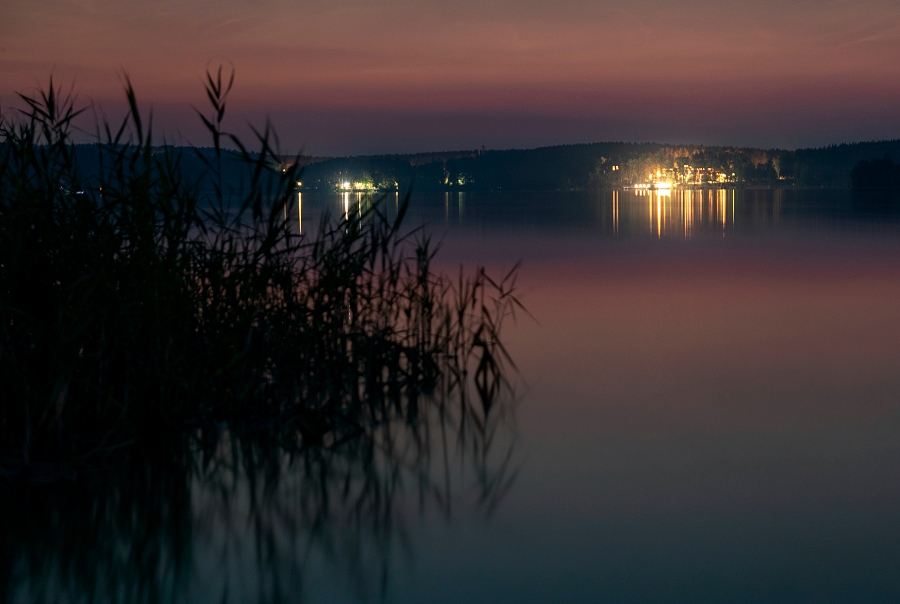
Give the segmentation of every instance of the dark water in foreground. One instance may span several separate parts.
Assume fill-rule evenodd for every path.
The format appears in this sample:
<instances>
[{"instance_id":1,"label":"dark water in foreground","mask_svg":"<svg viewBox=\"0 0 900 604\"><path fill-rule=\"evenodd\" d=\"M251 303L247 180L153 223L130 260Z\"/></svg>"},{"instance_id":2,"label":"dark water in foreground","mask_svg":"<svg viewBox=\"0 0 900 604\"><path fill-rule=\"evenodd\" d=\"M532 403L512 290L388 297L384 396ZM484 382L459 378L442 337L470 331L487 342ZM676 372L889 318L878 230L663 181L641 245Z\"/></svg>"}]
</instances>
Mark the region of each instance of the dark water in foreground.
<instances>
[{"instance_id":1,"label":"dark water in foreground","mask_svg":"<svg viewBox=\"0 0 900 604\"><path fill-rule=\"evenodd\" d=\"M274 491L261 490L259 477L236 466L212 478L167 481L168 473L149 471L123 494L99 478L72 504L47 511L60 542L80 532L79 550L54 551L54 535L35 534L33 557L58 557L87 576L99 577L118 598L207 602L269 600L324 602L378 601L401 602L800 602L897 601L900 595L900 214L880 199L837 191L720 191L659 196L627 194L452 194L413 198L410 223L427 223L444 242L440 261L450 270L481 261L498 274L521 259L520 295L531 314L507 332L508 347L520 370L517 400L508 404L508 421L497 435L499 456L485 471L452 450L425 495L413 478L391 482L374 497L324 502L308 495L318 492L290 460L262 470L285 474ZM12 584L13 601L29 601L35 593L68 583L64 571L45 572L22 563L2 579ZM92 494L170 502L144 517L113 518L116 505L90 504ZM325 207L334 213L362 200L349 196L303 194L303 229L311 228ZM481 470L515 479L484 501Z\"/></svg>"}]
</instances>

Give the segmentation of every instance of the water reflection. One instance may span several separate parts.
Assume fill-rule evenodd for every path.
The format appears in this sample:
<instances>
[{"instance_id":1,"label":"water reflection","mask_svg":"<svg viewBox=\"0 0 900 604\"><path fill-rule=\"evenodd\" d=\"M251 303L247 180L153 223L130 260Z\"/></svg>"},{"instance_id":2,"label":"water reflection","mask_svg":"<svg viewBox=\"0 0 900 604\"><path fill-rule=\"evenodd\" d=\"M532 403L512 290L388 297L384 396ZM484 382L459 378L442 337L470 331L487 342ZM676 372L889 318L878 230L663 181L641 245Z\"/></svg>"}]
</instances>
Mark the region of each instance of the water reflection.
<instances>
[{"instance_id":1,"label":"water reflection","mask_svg":"<svg viewBox=\"0 0 900 604\"><path fill-rule=\"evenodd\" d=\"M653 236L657 238L690 239L699 235L728 237L738 234L804 230L817 231L826 223L845 228L863 225L888 226L897 220L897 211L883 211L885 207L898 209L900 203L879 204L874 195L842 190L822 190L708 188L693 189L602 191L591 194L596 230L602 234L616 236Z\"/></svg>"},{"instance_id":2,"label":"water reflection","mask_svg":"<svg viewBox=\"0 0 900 604\"><path fill-rule=\"evenodd\" d=\"M83 471L76 481L0 490L0 530L4 536L0 564L0 593L10 602L92 601L115 602L189 602L299 601L310 588L321 591L324 584L349 599L369 599L388 590L393 566L414 556L405 528L413 517L431 512L450 519L456 506L465 504L489 514L509 489L514 479L509 401L496 400L484 407L481 397L457 397L418 402L418 417L400 417L371 426L350 426L315 445L301 446L303 434L315 429L305 425L282 428L244 424L231 429L210 425L178 440L130 451L118 467Z\"/></svg>"},{"instance_id":3,"label":"water reflection","mask_svg":"<svg viewBox=\"0 0 900 604\"><path fill-rule=\"evenodd\" d=\"M352 216L366 216L377 202L381 202L379 211L395 217L399 211L399 193L394 194L394 204L383 203L387 200L387 194L368 191L345 191L332 195L337 195L339 200L337 212L333 212L333 207L326 193L326 203L319 209L328 216L339 215L346 221Z\"/></svg>"},{"instance_id":4,"label":"water reflection","mask_svg":"<svg viewBox=\"0 0 900 604\"><path fill-rule=\"evenodd\" d=\"M638 235L643 229L637 228L641 223L646 224L649 231L658 238L676 236L689 238L700 232L720 231L723 236L731 230L736 220L736 189L716 189L694 190L675 189L653 190L640 189L632 191L612 191L609 211L612 216L614 234L620 232L620 222L624 223L626 232ZM600 206L607 205L601 201Z\"/></svg>"},{"instance_id":5,"label":"water reflection","mask_svg":"<svg viewBox=\"0 0 900 604\"><path fill-rule=\"evenodd\" d=\"M410 211L414 221L455 227L508 226L527 224L538 226L568 225L591 229L605 235L618 236L652 235L657 238L679 237L688 238L703 233L730 234L738 222L745 220L744 214L751 213L748 224L778 215L781 205L780 192L774 192L774 201L733 189L676 190L618 190L588 193L508 193L449 192L414 195ZM317 195L317 206L321 212L348 214L351 209L365 208L378 194L364 192Z\"/></svg>"},{"instance_id":6,"label":"water reflection","mask_svg":"<svg viewBox=\"0 0 900 604\"><path fill-rule=\"evenodd\" d=\"M612 190L612 210L613 232L618 234L619 216L619 190Z\"/></svg>"},{"instance_id":7,"label":"water reflection","mask_svg":"<svg viewBox=\"0 0 900 604\"><path fill-rule=\"evenodd\" d=\"M412 194L409 215L411 223L479 230L485 227L507 229L525 226L541 229L560 228L613 238L648 237L659 239L690 239L702 236L729 237L751 233L817 231L825 224L840 228L885 228L900 222L900 200L897 193L878 191L771 189L747 189L725 187L704 189L563 191L549 192L487 192L467 191ZM334 216L347 214L352 206L363 208L383 194L367 192L324 193L303 192L305 218L316 220L324 213ZM400 193L392 193L396 203L382 206L387 213L396 216Z\"/></svg>"},{"instance_id":8,"label":"water reflection","mask_svg":"<svg viewBox=\"0 0 900 604\"><path fill-rule=\"evenodd\" d=\"M884 200L875 193L843 190L752 189L724 188L653 190L600 190L580 192L486 192L468 191L413 194L409 210L410 222L466 230L480 230L484 228L513 229L524 226L540 229L566 229L611 238L649 237L657 239L688 239L713 236L718 238L753 233L809 231L816 231L827 223L839 228L875 227L882 228L900 221L900 204L894 195L883 193ZM313 216L326 212L332 215L343 215L352 206L363 207L381 194L363 192L345 193L304 192L304 211ZM386 204L383 209L395 215L397 204Z\"/></svg>"},{"instance_id":9,"label":"water reflection","mask_svg":"<svg viewBox=\"0 0 900 604\"><path fill-rule=\"evenodd\" d=\"M702 234L730 235L739 227L770 227L778 221L783 209L783 190L745 191L721 188L697 190L668 189L664 190L619 190L576 193L509 193L449 192L413 195L410 211L413 221L454 227L507 226L526 224L537 226L565 225L591 229L603 235L616 236L652 236L658 238L689 238ZM381 194L368 192L342 192L338 193L311 194L316 211L344 216L367 207ZM394 193L396 203L382 206L396 213L400 193Z\"/></svg>"}]
</instances>

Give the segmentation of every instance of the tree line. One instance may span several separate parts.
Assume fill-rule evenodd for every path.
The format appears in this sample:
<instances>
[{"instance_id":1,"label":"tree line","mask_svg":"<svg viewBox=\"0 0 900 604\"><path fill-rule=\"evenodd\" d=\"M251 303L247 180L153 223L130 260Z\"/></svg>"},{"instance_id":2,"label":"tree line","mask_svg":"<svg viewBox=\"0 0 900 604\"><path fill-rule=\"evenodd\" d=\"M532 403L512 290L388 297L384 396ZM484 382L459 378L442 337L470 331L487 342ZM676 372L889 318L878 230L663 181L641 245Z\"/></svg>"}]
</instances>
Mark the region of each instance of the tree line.
<instances>
[{"instance_id":1,"label":"tree line","mask_svg":"<svg viewBox=\"0 0 900 604\"><path fill-rule=\"evenodd\" d=\"M551 146L532 149L485 150L481 149L431 153L383 155L326 158L314 157L302 158L301 181L305 189L333 190L344 183L362 183L368 188L380 190L451 191L537 191L582 190L619 187L644 181L649 174L659 169L683 171L685 166L710 170L727 176L728 182L740 185L845 188L853 186L884 186L886 176L873 176L887 157L900 157L900 139L837 145L794 150L717 146L611 142ZM205 149L182 154L181 172L202 190L212 186L201 157ZM223 157L229 186L238 187L252 178L239 154L225 151ZM78 145L76 153L85 174L100 173L102 153L87 145ZM298 158L281 158L283 169L297 162ZM159 147L155 151L161 155L169 148Z\"/></svg>"},{"instance_id":2,"label":"tree line","mask_svg":"<svg viewBox=\"0 0 900 604\"><path fill-rule=\"evenodd\" d=\"M328 189L343 181L363 181L378 189L387 190L412 188L418 191L472 190L477 191L530 191L583 190L632 184L658 169L683 170L685 165L712 170L728 176L730 182L749 185L849 188L853 183L853 171L858 162L880 160L886 154L900 155L900 139L793 150L718 146L612 142L552 146L523 150L473 150L426 154L364 156L321 159L304 167L303 183L307 188Z\"/></svg>"}]
</instances>

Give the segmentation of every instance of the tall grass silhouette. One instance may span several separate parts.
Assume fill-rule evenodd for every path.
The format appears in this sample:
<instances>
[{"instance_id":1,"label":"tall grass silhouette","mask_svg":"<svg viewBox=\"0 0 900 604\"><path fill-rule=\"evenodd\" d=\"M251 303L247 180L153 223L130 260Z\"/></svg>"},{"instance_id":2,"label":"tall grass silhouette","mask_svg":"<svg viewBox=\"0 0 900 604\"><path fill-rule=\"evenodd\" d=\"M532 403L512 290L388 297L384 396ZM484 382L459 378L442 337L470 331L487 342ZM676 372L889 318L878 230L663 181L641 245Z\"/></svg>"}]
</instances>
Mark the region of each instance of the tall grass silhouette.
<instances>
[{"instance_id":1,"label":"tall grass silhouette","mask_svg":"<svg viewBox=\"0 0 900 604\"><path fill-rule=\"evenodd\" d=\"M121 122L98 121L91 170L72 142L77 100L53 84L33 95L20 95L24 110L0 118L0 384L0 453L5 476L28 480L67 472L135 444L220 424L273 428L300 447L328 446L396 424L414 425L426 414L436 413L461 442L489 444L497 401L508 390L511 361L500 339L502 327L520 306L515 294L516 269L495 280L480 268L449 278L432 270L436 246L424 232L402 230L409 196L390 219L379 202L334 221L325 219L314 233L297 234L284 212L302 175L296 161L282 170L277 138L269 125L254 131L253 146L222 129L232 77L218 69L205 77L210 110L199 114L212 139L212 152L155 144L151 117L142 114L132 85L126 79L125 92L129 110ZM186 159L204 164L203 178L185 176Z\"/></svg>"}]
</instances>

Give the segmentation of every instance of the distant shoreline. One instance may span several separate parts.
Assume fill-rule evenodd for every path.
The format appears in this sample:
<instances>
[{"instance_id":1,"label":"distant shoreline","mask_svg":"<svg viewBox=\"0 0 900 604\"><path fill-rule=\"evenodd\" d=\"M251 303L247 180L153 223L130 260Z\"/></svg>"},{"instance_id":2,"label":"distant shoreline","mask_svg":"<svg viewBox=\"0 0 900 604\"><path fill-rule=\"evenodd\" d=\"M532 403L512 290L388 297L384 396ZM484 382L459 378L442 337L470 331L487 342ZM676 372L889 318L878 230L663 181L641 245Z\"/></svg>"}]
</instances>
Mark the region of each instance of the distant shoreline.
<instances>
[{"instance_id":1,"label":"distant shoreline","mask_svg":"<svg viewBox=\"0 0 900 604\"><path fill-rule=\"evenodd\" d=\"M359 189L437 191L549 191L612 188L664 182L686 188L733 186L744 188L852 188L851 173L858 162L876 160L888 155L900 158L900 140L885 140L793 150L742 147L611 142L520 149L492 150L481 149L445 152L317 158L308 156L280 158L286 167L295 163L303 167L303 185L304 189L339 190L342 182L361 183Z\"/></svg>"}]
</instances>

